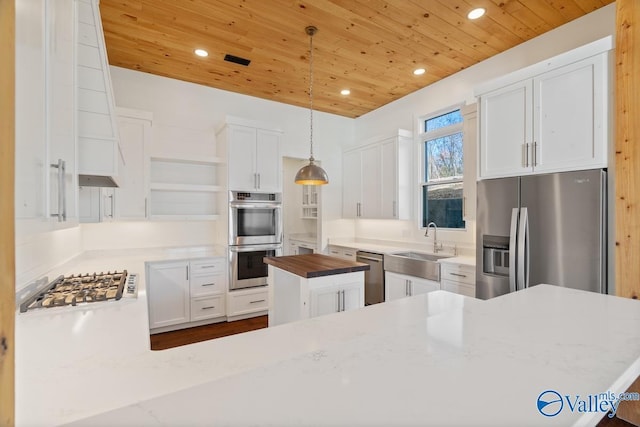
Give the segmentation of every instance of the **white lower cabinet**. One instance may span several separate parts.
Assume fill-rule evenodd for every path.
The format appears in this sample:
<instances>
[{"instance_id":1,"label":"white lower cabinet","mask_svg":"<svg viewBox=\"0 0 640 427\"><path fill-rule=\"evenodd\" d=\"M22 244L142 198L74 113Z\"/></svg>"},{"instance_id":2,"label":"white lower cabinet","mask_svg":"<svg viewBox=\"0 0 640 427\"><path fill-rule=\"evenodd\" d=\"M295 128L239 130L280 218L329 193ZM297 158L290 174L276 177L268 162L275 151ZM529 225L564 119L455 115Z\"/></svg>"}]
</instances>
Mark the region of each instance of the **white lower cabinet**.
<instances>
[{"instance_id":1,"label":"white lower cabinet","mask_svg":"<svg viewBox=\"0 0 640 427\"><path fill-rule=\"evenodd\" d=\"M191 299L191 321L196 321L221 317L221 316L225 316L225 297L223 293L222 295L208 296Z\"/></svg>"},{"instance_id":2,"label":"white lower cabinet","mask_svg":"<svg viewBox=\"0 0 640 427\"><path fill-rule=\"evenodd\" d=\"M475 267L473 266L461 264L453 264L443 263L441 266L441 280L442 290L451 292L471 297L475 297Z\"/></svg>"},{"instance_id":3,"label":"white lower cabinet","mask_svg":"<svg viewBox=\"0 0 640 427\"><path fill-rule=\"evenodd\" d=\"M344 247L335 245L329 245L328 249L329 255L356 262L357 249L348 247Z\"/></svg>"},{"instance_id":4,"label":"white lower cabinet","mask_svg":"<svg viewBox=\"0 0 640 427\"><path fill-rule=\"evenodd\" d=\"M362 284L358 282L348 283L319 288L310 288L310 317L312 317L360 308L364 306L363 294L362 289Z\"/></svg>"},{"instance_id":5,"label":"white lower cabinet","mask_svg":"<svg viewBox=\"0 0 640 427\"><path fill-rule=\"evenodd\" d=\"M390 301L406 297L430 292L440 290L440 284L439 282L407 275L390 272L385 272L385 301Z\"/></svg>"},{"instance_id":6,"label":"white lower cabinet","mask_svg":"<svg viewBox=\"0 0 640 427\"><path fill-rule=\"evenodd\" d=\"M266 286L251 288L244 290L238 290L230 292L227 295L228 308L227 313L228 320L239 320L245 318L255 317L259 315L266 314L268 310L268 290Z\"/></svg>"},{"instance_id":7,"label":"white lower cabinet","mask_svg":"<svg viewBox=\"0 0 640 427\"><path fill-rule=\"evenodd\" d=\"M226 300L225 295L227 287L226 260L223 256L202 259L147 263L146 271L147 283L147 294L149 309L149 323L151 332L156 333L193 326L206 323L212 319L224 318L226 314Z\"/></svg>"},{"instance_id":8,"label":"white lower cabinet","mask_svg":"<svg viewBox=\"0 0 640 427\"><path fill-rule=\"evenodd\" d=\"M190 305L188 269L189 265L187 261L148 264L146 273L147 281L147 293L149 309L149 321L150 329L160 328L190 322Z\"/></svg>"}]
</instances>

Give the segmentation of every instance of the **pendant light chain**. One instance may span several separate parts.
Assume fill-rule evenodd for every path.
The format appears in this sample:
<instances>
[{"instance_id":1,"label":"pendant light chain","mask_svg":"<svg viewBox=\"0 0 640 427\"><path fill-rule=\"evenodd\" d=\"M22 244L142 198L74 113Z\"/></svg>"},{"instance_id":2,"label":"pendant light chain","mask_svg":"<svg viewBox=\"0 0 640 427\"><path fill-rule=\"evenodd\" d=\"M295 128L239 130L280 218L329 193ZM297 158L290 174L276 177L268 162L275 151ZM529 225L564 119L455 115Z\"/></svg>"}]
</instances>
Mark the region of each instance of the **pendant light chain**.
<instances>
[{"instance_id":1,"label":"pendant light chain","mask_svg":"<svg viewBox=\"0 0 640 427\"><path fill-rule=\"evenodd\" d=\"M313 151L313 38L315 31L310 35L310 78L309 85L310 107L310 160L314 160Z\"/></svg>"}]
</instances>

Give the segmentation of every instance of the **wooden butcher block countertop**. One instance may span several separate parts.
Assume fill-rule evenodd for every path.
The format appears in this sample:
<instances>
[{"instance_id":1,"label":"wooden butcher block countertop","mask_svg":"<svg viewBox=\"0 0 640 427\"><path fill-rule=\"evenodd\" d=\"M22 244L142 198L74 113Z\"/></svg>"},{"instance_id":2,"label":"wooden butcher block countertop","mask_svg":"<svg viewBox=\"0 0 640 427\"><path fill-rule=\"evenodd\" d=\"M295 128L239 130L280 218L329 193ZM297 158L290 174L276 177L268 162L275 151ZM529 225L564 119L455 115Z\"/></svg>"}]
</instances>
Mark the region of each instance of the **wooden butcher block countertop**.
<instances>
[{"instance_id":1,"label":"wooden butcher block countertop","mask_svg":"<svg viewBox=\"0 0 640 427\"><path fill-rule=\"evenodd\" d=\"M264 262L269 265L276 267L304 278L309 278L348 273L369 270L369 265L362 263L350 261L335 257L319 254L305 254L298 255L275 257L265 257Z\"/></svg>"}]
</instances>

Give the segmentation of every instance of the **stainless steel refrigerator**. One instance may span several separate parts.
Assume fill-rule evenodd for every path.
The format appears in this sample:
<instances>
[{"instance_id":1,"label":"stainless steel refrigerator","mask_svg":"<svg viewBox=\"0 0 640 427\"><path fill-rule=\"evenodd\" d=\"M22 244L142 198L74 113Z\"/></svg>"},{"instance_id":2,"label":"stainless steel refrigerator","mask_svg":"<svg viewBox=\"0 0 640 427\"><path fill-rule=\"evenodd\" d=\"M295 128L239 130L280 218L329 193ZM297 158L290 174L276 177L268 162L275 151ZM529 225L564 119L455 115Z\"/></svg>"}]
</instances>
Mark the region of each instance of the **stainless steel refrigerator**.
<instances>
[{"instance_id":1,"label":"stainless steel refrigerator","mask_svg":"<svg viewBox=\"0 0 640 427\"><path fill-rule=\"evenodd\" d=\"M484 180L478 182L477 209L476 297L486 299L543 283L603 293L607 293L607 269L606 170L591 170Z\"/></svg>"}]
</instances>

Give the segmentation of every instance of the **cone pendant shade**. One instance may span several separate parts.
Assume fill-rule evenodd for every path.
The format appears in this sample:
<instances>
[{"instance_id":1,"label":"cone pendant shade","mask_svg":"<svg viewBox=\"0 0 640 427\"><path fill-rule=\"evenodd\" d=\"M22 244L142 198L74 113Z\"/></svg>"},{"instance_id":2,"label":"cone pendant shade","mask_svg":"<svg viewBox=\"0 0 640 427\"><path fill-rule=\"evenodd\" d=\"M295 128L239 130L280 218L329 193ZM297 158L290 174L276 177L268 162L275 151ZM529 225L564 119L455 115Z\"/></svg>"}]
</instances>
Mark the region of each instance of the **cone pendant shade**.
<instances>
[{"instance_id":1,"label":"cone pendant shade","mask_svg":"<svg viewBox=\"0 0 640 427\"><path fill-rule=\"evenodd\" d=\"M328 184L328 177L325 171L319 166L314 163L313 148L313 72L313 35L318 31L316 27L310 26L305 28L306 34L310 36L310 77L309 81L310 111L310 151L309 164L302 167L297 173L295 179L295 184L308 185L321 185Z\"/></svg>"}]
</instances>

